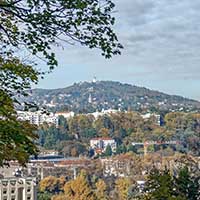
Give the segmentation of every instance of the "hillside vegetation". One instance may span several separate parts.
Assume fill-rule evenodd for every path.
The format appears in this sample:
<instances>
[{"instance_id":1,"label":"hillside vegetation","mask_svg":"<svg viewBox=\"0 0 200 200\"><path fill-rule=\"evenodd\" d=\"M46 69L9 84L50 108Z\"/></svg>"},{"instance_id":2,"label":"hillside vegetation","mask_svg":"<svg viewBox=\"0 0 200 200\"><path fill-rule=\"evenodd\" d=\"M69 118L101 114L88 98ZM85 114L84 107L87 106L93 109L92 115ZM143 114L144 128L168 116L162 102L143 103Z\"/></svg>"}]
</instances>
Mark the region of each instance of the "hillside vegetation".
<instances>
[{"instance_id":1,"label":"hillside vegetation","mask_svg":"<svg viewBox=\"0 0 200 200\"><path fill-rule=\"evenodd\" d=\"M140 111L144 110L157 111L157 110L184 111L199 110L200 106L200 102L179 96L165 94L160 92L147 89L143 87L139 87L128 84L123 84L118 82L108 81L99 81L97 82L88 82L76 83L71 86L65 88L48 90L46 89L35 89L31 91L29 96L28 101L33 102L40 106L44 106L48 107L53 111L67 110L74 111L77 113L93 112L97 110L108 109L133 110Z\"/></svg>"}]
</instances>

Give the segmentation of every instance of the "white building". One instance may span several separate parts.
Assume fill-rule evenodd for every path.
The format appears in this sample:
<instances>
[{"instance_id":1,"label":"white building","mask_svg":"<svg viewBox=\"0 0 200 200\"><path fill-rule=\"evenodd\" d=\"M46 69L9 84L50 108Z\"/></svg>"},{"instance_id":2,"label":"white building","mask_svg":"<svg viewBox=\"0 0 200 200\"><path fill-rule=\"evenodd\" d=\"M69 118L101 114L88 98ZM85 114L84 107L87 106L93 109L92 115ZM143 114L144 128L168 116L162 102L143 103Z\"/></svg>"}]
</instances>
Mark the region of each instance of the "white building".
<instances>
[{"instance_id":1,"label":"white building","mask_svg":"<svg viewBox=\"0 0 200 200\"><path fill-rule=\"evenodd\" d=\"M133 164L129 156L127 157L123 155L120 155L113 158L114 157L112 157L104 159L100 159L103 169L103 173L105 177L112 176L114 175L116 177L130 177L131 175L131 170L133 166Z\"/></svg>"},{"instance_id":2,"label":"white building","mask_svg":"<svg viewBox=\"0 0 200 200\"><path fill-rule=\"evenodd\" d=\"M102 111L100 112L96 111L98 112L89 113L87 114L93 115L95 118L96 119L100 116L106 115L107 114L108 115L113 114L119 112L119 110L110 109L106 110L102 109Z\"/></svg>"},{"instance_id":3,"label":"white building","mask_svg":"<svg viewBox=\"0 0 200 200\"><path fill-rule=\"evenodd\" d=\"M55 116L60 117L58 116L62 116L67 119L68 119L72 117L74 117L75 113L72 111L68 112L57 112L56 111Z\"/></svg>"},{"instance_id":4,"label":"white building","mask_svg":"<svg viewBox=\"0 0 200 200\"><path fill-rule=\"evenodd\" d=\"M37 199L36 182L36 178L29 177L25 178L19 178L14 177L10 178L4 178L0 179L0 199L3 200L35 200Z\"/></svg>"},{"instance_id":5,"label":"white building","mask_svg":"<svg viewBox=\"0 0 200 200\"><path fill-rule=\"evenodd\" d=\"M17 110L17 115L19 120L24 121L28 121L32 124L35 124L39 126L40 125L44 123L45 122L49 124L56 124L54 125L58 126L58 116L54 115L56 114L50 113L43 113L40 111L34 112L18 111Z\"/></svg>"},{"instance_id":6,"label":"white building","mask_svg":"<svg viewBox=\"0 0 200 200\"><path fill-rule=\"evenodd\" d=\"M117 145L114 139L110 138L94 138L90 140L90 146L93 150L94 148L95 154L100 154L104 152L105 152L107 146L110 145L110 146L112 150L112 152L115 152L116 151L116 147Z\"/></svg>"},{"instance_id":7,"label":"white building","mask_svg":"<svg viewBox=\"0 0 200 200\"><path fill-rule=\"evenodd\" d=\"M155 123L160 126L161 124L161 116L158 114L153 114L155 113L151 114L153 113L147 113L143 115L141 115L143 119L144 119L154 118L155 119Z\"/></svg>"}]
</instances>

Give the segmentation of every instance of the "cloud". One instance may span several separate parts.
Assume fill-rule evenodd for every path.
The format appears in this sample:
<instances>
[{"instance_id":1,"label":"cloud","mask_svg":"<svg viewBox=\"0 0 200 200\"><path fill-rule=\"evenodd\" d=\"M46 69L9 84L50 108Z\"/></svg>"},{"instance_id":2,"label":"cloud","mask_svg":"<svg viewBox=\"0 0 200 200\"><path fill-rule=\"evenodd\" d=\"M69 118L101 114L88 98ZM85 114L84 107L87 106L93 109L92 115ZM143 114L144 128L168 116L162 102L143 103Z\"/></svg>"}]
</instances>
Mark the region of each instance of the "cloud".
<instances>
[{"instance_id":1,"label":"cloud","mask_svg":"<svg viewBox=\"0 0 200 200\"><path fill-rule=\"evenodd\" d=\"M148 19L147 17L149 12L153 9L154 5L153 0L147 0L143 1L139 0L123 0L125 1L119 0L114 0L114 1L116 5L117 16L120 16L119 23L126 23L130 25L134 25L135 26L147 23Z\"/></svg>"},{"instance_id":2,"label":"cloud","mask_svg":"<svg viewBox=\"0 0 200 200\"><path fill-rule=\"evenodd\" d=\"M139 0L113 0L116 5L115 10L116 22L115 29L121 42L125 48L122 52L122 56L113 57L111 60L106 60L99 55L99 51L89 50L86 48L78 46L65 48L65 51L57 51L61 65L67 65L79 67L86 67L85 71L88 70L85 74L95 74L99 77L105 76L115 80L121 77L120 81L131 81L131 76L136 77L139 83L143 82L147 79L148 83L156 81L158 89L162 82L172 80L178 83L182 86L183 80L187 84L187 89L193 80L197 81L193 85L200 84L200 11L200 1L198 0ZM194 88L192 92L188 89L188 96L194 95ZM170 92L173 88L169 86L168 89ZM84 70L82 70L82 77L84 75ZM198 93L198 88L195 92Z\"/></svg>"},{"instance_id":3,"label":"cloud","mask_svg":"<svg viewBox=\"0 0 200 200\"><path fill-rule=\"evenodd\" d=\"M199 20L200 16L199 10L200 4L198 0L189 1L189 0L176 1L168 0L141 1L137 0L116 0L116 6L118 10L118 15L120 19L118 23L123 23L123 29L119 33L120 37L128 50L127 51L132 58L132 62L139 60L140 65L149 69L152 67L152 72L155 68L161 68L162 74L169 73L170 76L177 76L177 78L181 78L180 73L189 73L191 78L193 73L196 78L196 73L200 73L199 61L200 53L200 24ZM173 68L173 74L167 69ZM146 66L148 62L149 66Z\"/></svg>"}]
</instances>

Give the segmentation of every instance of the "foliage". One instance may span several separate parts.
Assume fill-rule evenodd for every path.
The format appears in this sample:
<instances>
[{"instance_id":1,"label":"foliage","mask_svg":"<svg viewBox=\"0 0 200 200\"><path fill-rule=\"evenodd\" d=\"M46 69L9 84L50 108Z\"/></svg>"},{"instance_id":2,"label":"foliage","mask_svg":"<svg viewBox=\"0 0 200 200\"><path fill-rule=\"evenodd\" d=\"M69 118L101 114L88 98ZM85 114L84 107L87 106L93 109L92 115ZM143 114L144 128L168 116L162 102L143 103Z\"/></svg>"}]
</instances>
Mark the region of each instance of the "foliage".
<instances>
[{"instance_id":1,"label":"foliage","mask_svg":"<svg viewBox=\"0 0 200 200\"><path fill-rule=\"evenodd\" d=\"M11 97L12 97L17 94L19 94L26 95L25 89L26 90L30 88L30 83L37 83L39 74L31 65L21 61L19 58L15 57L11 54L5 55L2 54L0 48L0 81L1 91L2 91ZM0 36L1 34L1 27L0 29Z\"/></svg>"},{"instance_id":2,"label":"foliage","mask_svg":"<svg viewBox=\"0 0 200 200\"><path fill-rule=\"evenodd\" d=\"M46 192L42 193L43 192L38 192L37 195L37 199L40 200L51 200L52 195L51 194Z\"/></svg>"},{"instance_id":3,"label":"foliage","mask_svg":"<svg viewBox=\"0 0 200 200\"><path fill-rule=\"evenodd\" d=\"M189 168L185 166L185 167L180 170L178 176L179 177L175 179L176 183L177 193L182 196L184 196L189 200L198 200L200 193L200 188L199 184L200 178L198 177L192 177L188 169Z\"/></svg>"},{"instance_id":4,"label":"foliage","mask_svg":"<svg viewBox=\"0 0 200 200\"><path fill-rule=\"evenodd\" d=\"M45 125L47 126L43 126L39 127L38 132L39 137L39 141L38 141L41 146L43 146L48 149L54 148L56 144L60 142L61 141L65 140L70 139L70 136L68 135L68 131L62 127L56 128L58 127L52 126L51 126Z\"/></svg>"},{"instance_id":5,"label":"foliage","mask_svg":"<svg viewBox=\"0 0 200 200\"><path fill-rule=\"evenodd\" d=\"M92 189L88 183L88 182L84 173L82 173L74 180L70 181L66 183L64 187L64 191L66 199L71 200L96 200L96 197Z\"/></svg>"},{"instance_id":6,"label":"foliage","mask_svg":"<svg viewBox=\"0 0 200 200\"><path fill-rule=\"evenodd\" d=\"M196 101L188 99L178 96L169 95L148 89L127 84L123 84L118 82L108 81L98 81L94 83L89 82L75 83L73 85L63 88L50 90L40 89L36 89L32 91L32 96L28 97L29 101L36 101L41 106L46 106L45 102L49 103L53 100L57 105L53 108L48 108L54 111L73 111L76 113L87 113L99 111L103 110L112 109L119 109L122 111L129 110L141 112L149 112L153 113L157 112L164 113L174 110L178 112L180 108L184 108L183 112L195 111L199 111L200 103ZM92 99L92 103L89 102L88 99L91 94ZM109 123L109 121L105 118L105 123ZM106 129L111 127L105 126ZM153 111L152 107L156 107ZM108 124L109 126L112 124Z\"/></svg>"},{"instance_id":7,"label":"foliage","mask_svg":"<svg viewBox=\"0 0 200 200\"><path fill-rule=\"evenodd\" d=\"M166 200L170 200L178 198L177 196L176 198L175 192L173 180L169 173L169 171L165 170L162 172L156 169L153 169L150 174L148 178L148 181L146 185L146 190L148 198L153 200L154 199L161 200L165 199Z\"/></svg>"},{"instance_id":8,"label":"foliage","mask_svg":"<svg viewBox=\"0 0 200 200\"><path fill-rule=\"evenodd\" d=\"M86 117L83 115L77 115L79 116L74 116L74 117L69 119L68 124L69 132L70 132L75 136L81 138L86 137L84 138L89 138L93 137L96 133L95 129L92 128L92 124L94 120L94 117L91 115L90 115Z\"/></svg>"},{"instance_id":9,"label":"foliage","mask_svg":"<svg viewBox=\"0 0 200 200\"><path fill-rule=\"evenodd\" d=\"M127 151L127 149L125 145L123 143L122 145L118 145L118 146L116 150L116 154L126 153ZM130 149L129 147L130 152L131 151L132 151L131 147L132 149L132 144ZM129 146L130 146L130 145L129 144Z\"/></svg>"},{"instance_id":10,"label":"foliage","mask_svg":"<svg viewBox=\"0 0 200 200\"><path fill-rule=\"evenodd\" d=\"M45 191L49 192L53 192L58 189L57 188L58 181L57 183L57 178L52 176L48 176L50 177L47 177L40 181L40 191L44 192Z\"/></svg>"},{"instance_id":11,"label":"foliage","mask_svg":"<svg viewBox=\"0 0 200 200\"><path fill-rule=\"evenodd\" d=\"M65 177L63 177L57 178L53 176L49 176L41 180L39 184L39 188L41 192L54 193L52 194L58 193L64 191L64 186L66 182L66 181Z\"/></svg>"},{"instance_id":12,"label":"foliage","mask_svg":"<svg viewBox=\"0 0 200 200\"><path fill-rule=\"evenodd\" d=\"M37 153L37 149L33 141L33 139L37 138L36 134L33 132L36 130L34 126L31 125L27 122L21 122L16 119L16 114L14 108L13 102L9 95L2 90L0 90L0 119L1 117L0 124L0 165L4 165L6 161L18 159L19 163L24 165L28 159L30 154L35 154Z\"/></svg>"},{"instance_id":13,"label":"foliage","mask_svg":"<svg viewBox=\"0 0 200 200\"><path fill-rule=\"evenodd\" d=\"M30 154L35 154L37 150L33 140L37 139L31 127L26 123L16 121L16 115L13 103L17 103L16 96L27 96L26 90L31 88L31 84L38 82L39 77L43 78L44 73L35 68L37 62L36 58L46 61L51 71L58 63L52 50L52 46L59 45L58 41L68 44L78 43L91 49L96 48L100 49L104 57L109 58L113 55L120 54L121 45L112 29L115 20L111 15L114 5L110 0L102 0L98 1L94 0L57 0L53 1L49 0L39 0L41 1L30 0L26 1L22 0L11 1L13 0L1 0L0 3L0 99L0 116L1 120L0 129L0 139L1 145L0 166L6 161L12 159L17 159L22 165L26 162ZM25 53L25 57L21 56Z\"/></svg>"},{"instance_id":14,"label":"foliage","mask_svg":"<svg viewBox=\"0 0 200 200\"><path fill-rule=\"evenodd\" d=\"M35 133L36 127L32 126L27 122L18 122L16 114L14 104L16 100L13 95L20 94L26 95L25 90L30 88L30 82L37 82L37 77L38 73L31 66L21 62L18 58L14 57L8 51L5 55L0 50L0 120L0 153L0 165L4 165L6 161L13 160L18 160L20 164L24 165L28 161L29 155L37 154L37 149L33 141L38 137ZM0 29L0 36L1 36L1 27Z\"/></svg>"},{"instance_id":15,"label":"foliage","mask_svg":"<svg viewBox=\"0 0 200 200\"><path fill-rule=\"evenodd\" d=\"M151 200L157 199L164 200L162 199L169 200L181 199L184 200L198 200L199 196L199 175L194 176L190 171L189 173L188 167L184 167L184 168L179 169L178 176L172 175L170 174L168 170L165 169L164 171L160 170L154 168L151 172L145 185L145 195L141 198Z\"/></svg>"},{"instance_id":16,"label":"foliage","mask_svg":"<svg viewBox=\"0 0 200 200\"><path fill-rule=\"evenodd\" d=\"M92 166L85 167L86 171L82 170L79 176L74 180L70 180L66 181L65 177L56 178L48 177L45 181L41 180L40 186L44 185L42 192L40 189L41 196L45 196L47 194L52 196L52 200L79 199L85 200L89 199L102 200L133 200L137 199L146 200L153 200L157 199L166 200L187 200L185 199L194 200L198 200L199 194L199 180L198 159L192 165L191 156L187 157L183 155L179 158L174 156L173 158L166 158L162 160L155 155L155 157L150 159L151 156L142 159L139 155L129 152L129 153L117 155L112 157L112 162L116 165L120 163L120 168L117 172L125 177L113 176L103 176L101 165L101 162L96 160L92 160L91 163L97 162L98 164ZM135 180L147 180L143 187L139 187ZM165 163L171 163L175 162L173 168L167 169ZM158 169L154 166L160 161L161 165L157 165ZM142 173L144 170L148 173L143 176ZM188 167L181 168L186 164ZM189 163L188 165L186 162L186 158ZM127 168L128 173L125 172Z\"/></svg>"},{"instance_id":17,"label":"foliage","mask_svg":"<svg viewBox=\"0 0 200 200\"><path fill-rule=\"evenodd\" d=\"M122 47L117 41L117 37L111 28L115 20L111 15L114 5L111 1L107 0L96 1L94 0L80 0L73 1L69 0L65 1L64 0L58 1L32 1L34 0L26 1L21 0L17 1L4 1L0 1L0 25L0 39L2 42L1 47L2 49L9 46L21 48L25 46L33 55L42 55L47 61L51 68L57 64L54 53L51 52L51 46L59 40L64 41L68 44L79 43L90 48L99 48L102 50L102 54L107 58L111 57L114 54L119 54Z\"/></svg>"},{"instance_id":18,"label":"foliage","mask_svg":"<svg viewBox=\"0 0 200 200\"><path fill-rule=\"evenodd\" d=\"M58 144L64 146L62 147L58 147L61 149L61 153L66 157L70 157L70 156L74 157L78 157L80 155L87 155L88 151L85 145L77 141L65 141L67 142L63 142L60 144Z\"/></svg>"},{"instance_id":19,"label":"foliage","mask_svg":"<svg viewBox=\"0 0 200 200\"><path fill-rule=\"evenodd\" d=\"M95 192L98 200L108 200L108 195L107 197L106 191L107 187L106 184L103 179L99 179L96 183L95 186L96 184L96 191Z\"/></svg>"},{"instance_id":20,"label":"foliage","mask_svg":"<svg viewBox=\"0 0 200 200\"><path fill-rule=\"evenodd\" d=\"M116 180L116 188L118 195L118 199L121 200L127 200L128 196L129 187L131 186L131 183L129 179L127 178L120 178Z\"/></svg>"},{"instance_id":21,"label":"foliage","mask_svg":"<svg viewBox=\"0 0 200 200\"><path fill-rule=\"evenodd\" d=\"M107 145L104 155L107 156L111 156L112 154L112 149L110 145Z\"/></svg>"},{"instance_id":22,"label":"foliage","mask_svg":"<svg viewBox=\"0 0 200 200\"><path fill-rule=\"evenodd\" d=\"M52 198L52 200L66 200L64 199L73 200L108 200L108 195L106 194L107 188L107 186L103 179L97 179L99 180L95 181L95 184L88 180L89 176L86 172L82 170L78 177L74 180L71 180L67 182L64 186L64 193L60 193L59 195L54 195Z\"/></svg>"},{"instance_id":23,"label":"foliage","mask_svg":"<svg viewBox=\"0 0 200 200\"><path fill-rule=\"evenodd\" d=\"M51 198L51 200L66 200L66 196L63 194L59 194L61 195L56 195Z\"/></svg>"},{"instance_id":24,"label":"foliage","mask_svg":"<svg viewBox=\"0 0 200 200\"><path fill-rule=\"evenodd\" d=\"M119 154L129 152L134 152L140 154L140 148L144 147L139 145L133 146L131 142L160 141L179 141L179 144L163 145L153 145L149 146L148 151L155 152L161 152L163 156L172 155L177 151L180 152L187 152L193 155L199 155L200 143L199 136L200 132L199 130L200 118L198 113L182 113L175 115L179 117L184 116L185 125L180 125L181 121L172 116L173 122L169 123L168 116L175 114L168 113L165 118L167 119L164 126L160 126L150 119L143 119L139 113L135 112L119 112L108 115L108 114L100 116L95 119L93 116L81 114L67 120L63 118L62 123L63 124L56 127L45 125L39 128L39 136L40 134L39 144L47 149L52 148L57 149L58 151L66 156L71 156L72 154L76 156L81 155L87 155L88 153L90 139L93 137L110 137L116 140L117 145L116 152L112 152L112 153ZM93 155L92 150L88 155ZM109 155L112 155L110 152Z\"/></svg>"}]
</instances>

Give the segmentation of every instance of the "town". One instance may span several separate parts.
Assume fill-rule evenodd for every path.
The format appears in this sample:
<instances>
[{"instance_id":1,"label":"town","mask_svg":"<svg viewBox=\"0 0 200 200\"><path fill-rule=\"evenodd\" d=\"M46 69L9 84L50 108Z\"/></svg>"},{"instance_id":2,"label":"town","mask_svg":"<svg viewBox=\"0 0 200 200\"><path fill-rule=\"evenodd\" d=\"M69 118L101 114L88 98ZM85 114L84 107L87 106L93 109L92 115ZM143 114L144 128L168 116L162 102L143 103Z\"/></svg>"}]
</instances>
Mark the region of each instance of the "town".
<instances>
[{"instance_id":1,"label":"town","mask_svg":"<svg viewBox=\"0 0 200 200\"><path fill-rule=\"evenodd\" d=\"M139 195L143 194L144 189L147 177L154 167L160 170L168 169L173 174L178 174L180 168L187 166L194 176L198 175L200 167L199 150L197 146L199 142L199 137L200 115L196 113L168 113L164 116L154 113L141 113L130 111L122 112L118 110L109 109L98 112L82 114L77 114L72 111L68 112L56 112L56 113L40 111L17 111L18 120L23 121L28 121L32 124L38 126L38 132L39 136L37 144L40 151L38 155L30 157L26 167L21 166L17 161L10 161L6 167L0 169L1 181L1 199L15 199L17 198L35 200L37 196L40 199L43 195L52 196L63 189L56 189L56 185L44 182L59 181L63 176L63 184L77 179L82 171L84 170L88 177L92 178L97 177L108 185L108 181L115 182L118 180L124 180L132 179L129 186L134 183L134 188L132 193ZM192 144L186 139L180 139L177 134L181 131L182 135L187 128L192 128L197 137L195 142L195 135L191 135L190 141L193 137ZM117 194L109 193L109 198L114 199ZM167 130L172 132L166 135ZM22 192L27 190L27 193Z\"/></svg>"},{"instance_id":2,"label":"town","mask_svg":"<svg viewBox=\"0 0 200 200\"><path fill-rule=\"evenodd\" d=\"M200 200L200 95L199 91L200 81L200 43L199 12L200 0L162 0L22 0L0 0L0 200Z\"/></svg>"}]
</instances>

